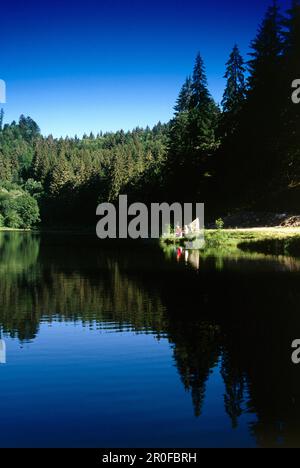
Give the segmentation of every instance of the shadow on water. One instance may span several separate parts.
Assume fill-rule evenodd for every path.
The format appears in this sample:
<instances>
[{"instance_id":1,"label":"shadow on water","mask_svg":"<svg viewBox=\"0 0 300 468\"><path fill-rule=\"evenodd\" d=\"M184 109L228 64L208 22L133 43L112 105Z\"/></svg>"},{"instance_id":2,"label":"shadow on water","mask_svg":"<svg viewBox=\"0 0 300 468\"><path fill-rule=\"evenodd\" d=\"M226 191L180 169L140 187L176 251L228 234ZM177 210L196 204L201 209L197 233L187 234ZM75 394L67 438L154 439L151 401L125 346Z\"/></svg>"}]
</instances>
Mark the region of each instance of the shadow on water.
<instances>
[{"instance_id":1,"label":"shadow on water","mask_svg":"<svg viewBox=\"0 0 300 468\"><path fill-rule=\"evenodd\" d=\"M152 334L158 339L167 338L173 351L173 356L183 387L190 393L196 417L201 419L210 375L219 366L225 389L224 407L233 429L237 428L242 415L251 413L254 417L248 429L259 447L286 446L300 446L300 368L291 364L291 342L300 336L299 293L300 265L297 259L244 254L234 257L202 256L195 252L186 253L180 250L163 251L157 247L140 245L125 247L104 245L84 235L67 238L56 235L38 235L27 233L2 233L0 237L0 316L1 338L10 337L26 343L36 340L42 323L63 322L81 323L85 327L118 331L133 331L137 333Z\"/></svg>"}]
</instances>

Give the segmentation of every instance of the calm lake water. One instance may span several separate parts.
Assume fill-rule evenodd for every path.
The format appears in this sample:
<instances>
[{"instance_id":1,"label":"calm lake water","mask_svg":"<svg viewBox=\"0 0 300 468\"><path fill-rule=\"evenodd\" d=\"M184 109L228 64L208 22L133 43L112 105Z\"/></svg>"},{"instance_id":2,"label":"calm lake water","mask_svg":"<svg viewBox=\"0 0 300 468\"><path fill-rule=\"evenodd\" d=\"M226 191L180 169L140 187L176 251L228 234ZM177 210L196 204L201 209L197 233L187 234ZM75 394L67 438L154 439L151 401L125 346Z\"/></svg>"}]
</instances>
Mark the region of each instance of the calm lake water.
<instances>
[{"instance_id":1,"label":"calm lake water","mask_svg":"<svg viewBox=\"0 0 300 468\"><path fill-rule=\"evenodd\" d=\"M0 233L0 415L0 447L194 447L243 447L300 446L300 367L291 364L291 342L300 336L300 261L292 258L278 258L242 253L237 257L191 254L171 249L136 245L123 246L107 245L85 235L41 235L26 233Z\"/></svg>"}]
</instances>

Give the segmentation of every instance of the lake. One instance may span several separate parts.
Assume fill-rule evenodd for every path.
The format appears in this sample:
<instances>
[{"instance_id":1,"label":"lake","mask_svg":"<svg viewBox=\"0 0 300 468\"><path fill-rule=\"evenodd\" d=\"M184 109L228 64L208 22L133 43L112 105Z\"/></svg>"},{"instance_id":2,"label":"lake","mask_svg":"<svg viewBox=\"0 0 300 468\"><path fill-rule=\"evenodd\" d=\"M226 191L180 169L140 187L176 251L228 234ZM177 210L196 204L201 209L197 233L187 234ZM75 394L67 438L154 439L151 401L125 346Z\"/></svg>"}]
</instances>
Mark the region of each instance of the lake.
<instances>
[{"instance_id":1,"label":"lake","mask_svg":"<svg viewBox=\"0 0 300 468\"><path fill-rule=\"evenodd\" d=\"M294 258L265 256L260 254L220 255L211 253L207 255L144 244L106 244L89 235L63 234L44 234L1 232L0 237L0 410L1 417L0 447L133 447L156 448L241 447L273 447L300 446L300 368L291 363L291 342L300 336L300 261Z\"/></svg>"}]
</instances>

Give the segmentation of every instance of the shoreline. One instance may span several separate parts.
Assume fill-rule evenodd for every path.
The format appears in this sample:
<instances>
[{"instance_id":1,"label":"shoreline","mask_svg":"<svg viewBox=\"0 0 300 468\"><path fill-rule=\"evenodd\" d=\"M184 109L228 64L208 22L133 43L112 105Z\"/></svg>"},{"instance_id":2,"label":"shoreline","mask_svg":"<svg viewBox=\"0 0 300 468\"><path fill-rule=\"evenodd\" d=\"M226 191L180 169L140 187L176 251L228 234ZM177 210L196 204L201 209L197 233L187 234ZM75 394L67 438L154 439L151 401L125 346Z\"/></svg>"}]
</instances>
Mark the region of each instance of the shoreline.
<instances>
[{"instance_id":1,"label":"shoreline","mask_svg":"<svg viewBox=\"0 0 300 468\"><path fill-rule=\"evenodd\" d=\"M227 252L229 253L245 251L277 255L285 255L300 256L300 227L261 227L259 228L247 228L225 229L206 229L204 234L205 240L205 245L204 252L211 249L215 250L216 254L219 252ZM161 238L161 243L166 246L176 246L180 247L184 246L185 238L177 238L169 237L167 238Z\"/></svg>"},{"instance_id":2,"label":"shoreline","mask_svg":"<svg viewBox=\"0 0 300 468\"><path fill-rule=\"evenodd\" d=\"M11 228L1 227L0 230L0 232L35 232L31 229L25 229Z\"/></svg>"},{"instance_id":3,"label":"shoreline","mask_svg":"<svg viewBox=\"0 0 300 468\"><path fill-rule=\"evenodd\" d=\"M278 255L287 255L300 257L300 227L284 227L280 226L274 227L269 227L240 228L205 229L205 246L202 252L214 251L216 255L223 253L253 252ZM178 238L171 236L166 237L162 237L158 240L144 239L133 240L129 239L122 240L118 239L107 239L102 241L103 244L116 245L124 244L131 245L150 245L159 244L163 246L185 247L186 238ZM26 229L0 228L0 232L5 233L13 232L38 234L67 235L91 235L94 231L87 229L41 229L34 230ZM95 241L100 241L95 234Z\"/></svg>"}]
</instances>

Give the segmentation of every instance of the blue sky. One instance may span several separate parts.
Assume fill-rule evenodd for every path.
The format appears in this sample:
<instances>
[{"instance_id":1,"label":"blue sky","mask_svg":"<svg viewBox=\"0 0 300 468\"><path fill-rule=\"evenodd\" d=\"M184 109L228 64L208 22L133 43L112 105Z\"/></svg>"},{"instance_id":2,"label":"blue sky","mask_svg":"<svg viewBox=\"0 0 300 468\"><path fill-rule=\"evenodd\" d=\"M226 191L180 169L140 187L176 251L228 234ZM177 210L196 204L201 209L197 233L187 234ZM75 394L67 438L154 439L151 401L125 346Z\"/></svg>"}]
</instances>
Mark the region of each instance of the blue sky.
<instances>
[{"instance_id":1,"label":"blue sky","mask_svg":"<svg viewBox=\"0 0 300 468\"><path fill-rule=\"evenodd\" d=\"M7 86L7 102L4 107L7 121L18 119L20 114L30 115L40 126L43 134L51 133L55 136L80 136L85 132L112 131L122 128L126 130L139 126L153 125L160 120L166 123L172 115L172 110L180 88L186 76L191 73L197 50L201 53L205 61L210 89L216 100L220 102L224 86L224 66L234 43L238 43L242 52L246 56L259 24L271 0L200 0L196 1L182 0L141 1L117 0L47 1L21 0L1 5L1 31L2 41L0 67L0 79L5 79ZM285 10L289 5L289 0L280 0Z\"/></svg>"}]
</instances>

